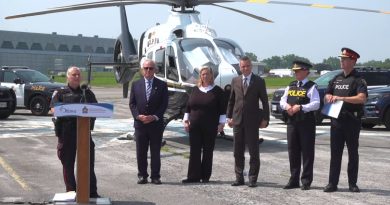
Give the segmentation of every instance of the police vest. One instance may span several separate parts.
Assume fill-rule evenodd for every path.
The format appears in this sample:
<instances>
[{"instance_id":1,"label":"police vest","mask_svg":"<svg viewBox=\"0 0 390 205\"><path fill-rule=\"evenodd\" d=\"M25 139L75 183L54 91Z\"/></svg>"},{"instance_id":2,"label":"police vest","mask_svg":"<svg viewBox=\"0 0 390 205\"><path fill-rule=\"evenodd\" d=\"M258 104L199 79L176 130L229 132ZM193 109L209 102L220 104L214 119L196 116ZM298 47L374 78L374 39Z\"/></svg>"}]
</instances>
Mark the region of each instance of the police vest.
<instances>
[{"instance_id":1,"label":"police vest","mask_svg":"<svg viewBox=\"0 0 390 205\"><path fill-rule=\"evenodd\" d=\"M357 95L357 83L362 80L362 78L356 71L352 71L349 76L345 77L344 78L344 73L342 73L336 76L335 77L331 82L332 83L333 95L338 96L344 97L353 96ZM344 102L342 109L342 110L350 112L363 112L363 104L354 104L346 102Z\"/></svg>"},{"instance_id":2,"label":"police vest","mask_svg":"<svg viewBox=\"0 0 390 205\"><path fill-rule=\"evenodd\" d=\"M313 81L309 81L302 86L301 87L297 87L297 81L294 81L290 83L287 97L287 103L291 105L297 105L295 104L301 105L310 103L310 99L307 95L308 90L315 84Z\"/></svg>"},{"instance_id":3,"label":"police vest","mask_svg":"<svg viewBox=\"0 0 390 205\"><path fill-rule=\"evenodd\" d=\"M71 89L71 88L67 86L59 90L58 91L58 101L62 103L83 103L83 91L79 88L75 89ZM96 100L94 94L88 89L86 89L85 92L85 97L86 103L96 103Z\"/></svg>"}]
</instances>

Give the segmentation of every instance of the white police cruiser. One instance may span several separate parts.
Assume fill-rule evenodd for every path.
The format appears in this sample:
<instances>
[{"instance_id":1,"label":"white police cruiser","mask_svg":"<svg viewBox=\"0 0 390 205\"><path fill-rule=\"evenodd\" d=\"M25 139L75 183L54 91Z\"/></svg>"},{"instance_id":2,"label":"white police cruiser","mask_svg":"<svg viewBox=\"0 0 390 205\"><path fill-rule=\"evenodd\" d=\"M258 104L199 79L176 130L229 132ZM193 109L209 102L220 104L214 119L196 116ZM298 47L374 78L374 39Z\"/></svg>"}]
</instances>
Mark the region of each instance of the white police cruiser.
<instances>
[{"instance_id":1,"label":"white police cruiser","mask_svg":"<svg viewBox=\"0 0 390 205\"><path fill-rule=\"evenodd\" d=\"M38 71L30 69L26 67L16 66L2 66L0 70L0 81L2 86L5 86L14 90L16 97L16 108L29 109L33 115L47 115L50 107L50 102L52 94L55 90L61 87L65 86L65 84L53 82L50 78L43 74Z\"/></svg>"}]
</instances>

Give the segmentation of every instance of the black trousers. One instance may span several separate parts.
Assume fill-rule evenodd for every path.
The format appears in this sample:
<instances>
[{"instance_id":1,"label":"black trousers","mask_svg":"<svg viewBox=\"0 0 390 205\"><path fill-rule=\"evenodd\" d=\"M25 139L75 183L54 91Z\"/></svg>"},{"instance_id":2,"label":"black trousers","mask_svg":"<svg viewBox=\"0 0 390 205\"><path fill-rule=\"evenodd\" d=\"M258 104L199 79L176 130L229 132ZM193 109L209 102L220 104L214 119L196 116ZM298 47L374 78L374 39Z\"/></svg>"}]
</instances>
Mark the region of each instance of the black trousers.
<instances>
[{"instance_id":1,"label":"black trousers","mask_svg":"<svg viewBox=\"0 0 390 205\"><path fill-rule=\"evenodd\" d=\"M147 159L149 146L150 146L151 160L151 179L160 179L161 160L160 153L162 138L163 131L162 126L144 126L140 128L135 128L136 146L137 159L138 173L138 177L147 178L149 175L147 171L148 163Z\"/></svg>"},{"instance_id":2,"label":"black trousers","mask_svg":"<svg viewBox=\"0 0 390 205\"><path fill-rule=\"evenodd\" d=\"M211 176L212 172L213 154L215 144L215 140L217 133L217 126L191 124L190 131L189 129L190 151L189 164L187 178L193 180L209 180Z\"/></svg>"},{"instance_id":3,"label":"black trousers","mask_svg":"<svg viewBox=\"0 0 390 205\"><path fill-rule=\"evenodd\" d=\"M259 142L259 131L258 127L249 127L242 123L242 125L237 125L233 127L234 139L234 148L235 168L236 180L240 181L244 181L243 174L245 162L245 145L247 145L249 151L250 157L249 163L250 167L248 175L249 181L253 182L257 182L260 166Z\"/></svg>"},{"instance_id":4,"label":"black trousers","mask_svg":"<svg viewBox=\"0 0 390 205\"><path fill-rule=\"evenodd\" d=\"M287 132L288 150L290 166L290 182L292 183L299 184L299 180L301 167L302 162L302 171L301 180L302 184L310 186L312 182L313 178L313 168L315 152L315 131L316 129L314 116L301 121L295 122L294 121L287 124Z\"/></svg>"},{"instance_id":5,"label":"black trousers","mask_svg":"<svg viewBox=\"0 0 390 205\"><path fill-rule=\"evenodd\" d=\"M76 187L76 182L75 178L74 169L76 157L77 142L76 137L70 137L68 138L59 139L57 147L57 154L63 166L63 176L66 188L66 191L76 191L77 185ZM95 153L95 145L91 137L90 142L90 194L92 195L97 194L97 183L96 176L94 171Z\"/></svg>"},{"instance_id":6,"label":"black trousers","mask_svg":"<svg viewBox=\"0 0 390 205\"><path fill-rule=\"evenodd\" d=\"M331 119L331 159L330 163L329 184L337 185L339 181L339 177L341 168L342 158L345 143L347 145L348 153L348 166L347 170L348 176L348 180L349 184L357 184L359 161L359 156L358 152L359 142L359 137L361 126L361 119L356 117L351 114L347 113L340 113L339 119Z\"/></svg>"}]
</instances>

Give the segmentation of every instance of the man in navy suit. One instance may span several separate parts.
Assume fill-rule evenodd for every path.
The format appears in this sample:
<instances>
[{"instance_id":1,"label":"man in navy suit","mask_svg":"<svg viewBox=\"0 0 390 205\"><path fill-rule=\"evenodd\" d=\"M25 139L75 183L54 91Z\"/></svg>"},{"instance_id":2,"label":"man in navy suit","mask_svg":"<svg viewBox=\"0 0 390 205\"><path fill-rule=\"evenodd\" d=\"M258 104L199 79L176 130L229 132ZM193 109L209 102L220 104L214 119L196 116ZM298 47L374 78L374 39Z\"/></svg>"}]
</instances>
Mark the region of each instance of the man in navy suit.
<instances>
[{"instance_id":1,"label":"man in navy suit","mask_svg":"<svg viewBox=\"0 0 390 205\"><path fill-rule=\"evenodd\" d=\"M164 131L163 116L168 104L168 91L166 82L165 82L154 77L157 68L153 60L145 60L142 65L142 70L143 78L140 79L132 83L129 104L134 120L137 158L138 172L138 184L144 184L148 183L147 177L149 176L147 169L148 164L147 159L149 145L150 145L151 159L151 182L154 184L161 184L160 175L160 170L161 164L160 153L163 131Z\"/></svg>"}]
</instances>

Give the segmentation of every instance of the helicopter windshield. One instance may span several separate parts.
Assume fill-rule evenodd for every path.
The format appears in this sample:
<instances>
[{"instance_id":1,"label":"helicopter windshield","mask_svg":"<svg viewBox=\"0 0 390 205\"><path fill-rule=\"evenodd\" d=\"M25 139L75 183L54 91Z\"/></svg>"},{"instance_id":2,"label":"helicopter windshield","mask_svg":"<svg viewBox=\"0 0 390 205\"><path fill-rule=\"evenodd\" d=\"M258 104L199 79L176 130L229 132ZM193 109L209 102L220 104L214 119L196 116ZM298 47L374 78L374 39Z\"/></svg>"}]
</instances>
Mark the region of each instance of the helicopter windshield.
<instances>
[{"instance_id":1,"label":"helicopter windshield","mask_svg":"<svg viewBox=\"0 0 390 205\"><path fill-rule=\"evenodd\" d=\"M189 83L195 83L199 77L199 69L205 65L210 66L214 73L214 77L218 75L218 65L220 64L220 60L217 55L214 47L211 42L205 39L189 38L191 39L184 39L179 42L180 48L183 54L183 58L179 58L180 63L182 64L181 69L182 67L181 74L182 80Z\"/></svg>"},{"instance_id":2,"label":"helicopter windshield","mask_svg":"<svg viewBox=\"0 0 390 205\"><path fill-rule=\"evenodd\" d=\"M220 50L224 58L228 63L233 65L234 64L239 64L238 58L241 56L235 54L236 52L235 53L236 48L232 45L224 41L218 39L214 39L214 41Z\"/></svg>"}]
</instances>

